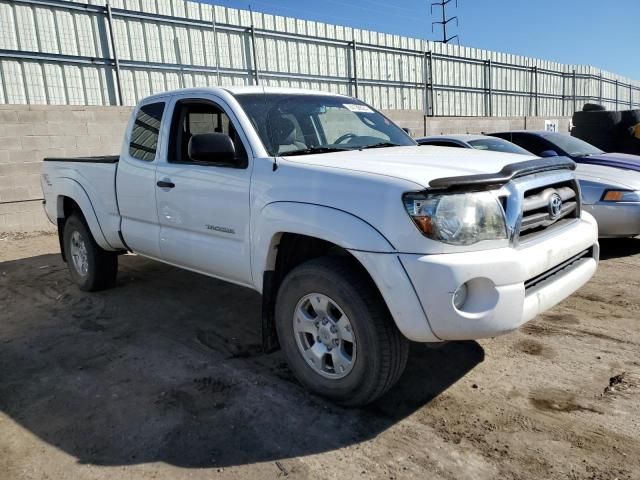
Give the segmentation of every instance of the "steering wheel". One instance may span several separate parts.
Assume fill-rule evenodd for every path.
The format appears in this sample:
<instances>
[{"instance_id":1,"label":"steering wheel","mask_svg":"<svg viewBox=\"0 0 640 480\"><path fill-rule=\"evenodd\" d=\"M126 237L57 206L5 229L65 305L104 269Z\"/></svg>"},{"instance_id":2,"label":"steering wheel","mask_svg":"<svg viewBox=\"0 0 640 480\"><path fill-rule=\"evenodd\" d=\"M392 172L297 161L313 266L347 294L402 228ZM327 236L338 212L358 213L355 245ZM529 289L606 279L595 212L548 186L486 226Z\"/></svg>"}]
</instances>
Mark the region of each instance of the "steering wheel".
<instances>
[{"instance_id":1,"label":"steering wheel","mask_svg":"<svg viewBox=\"0 0 640 480\"><path fill-rule=\"evenodd\" d=\"M358 135L352 133L348 133L341 136L333 142L335 143L333 144L340 144L344 142L345 140L349 140L358 136Z\"/></svg>"}]
</instances>

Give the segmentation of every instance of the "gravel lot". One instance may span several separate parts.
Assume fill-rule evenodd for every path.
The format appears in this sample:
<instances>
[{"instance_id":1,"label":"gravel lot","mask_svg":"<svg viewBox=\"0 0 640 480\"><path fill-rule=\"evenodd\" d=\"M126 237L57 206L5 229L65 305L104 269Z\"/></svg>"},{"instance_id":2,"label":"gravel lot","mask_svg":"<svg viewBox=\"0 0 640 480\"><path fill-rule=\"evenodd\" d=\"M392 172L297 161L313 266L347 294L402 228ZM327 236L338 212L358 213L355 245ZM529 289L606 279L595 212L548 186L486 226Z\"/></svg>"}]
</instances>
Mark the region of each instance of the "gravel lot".
<instances>
[{"instance_id":1,"label":"gravel lot","mask_svg":"<svg viewBox=\"0 0 640 480\"><path fill-rule=\"evenodd\" d=\"M130 255L121 257L118 287L93 295L76 290L57 252L57 237L50 234L0 237L0 479L135 479L287 478L572 479L640 479L640 239L604 242L603 260L595 278L574 296L512 335L476 342L452 342L436 348L413 344L407 371L393 391L365 410L344 410L308 394L293 380L280 352L264 356L260 350L260 297L251 291Z\"/></svg>"}]
</instances>

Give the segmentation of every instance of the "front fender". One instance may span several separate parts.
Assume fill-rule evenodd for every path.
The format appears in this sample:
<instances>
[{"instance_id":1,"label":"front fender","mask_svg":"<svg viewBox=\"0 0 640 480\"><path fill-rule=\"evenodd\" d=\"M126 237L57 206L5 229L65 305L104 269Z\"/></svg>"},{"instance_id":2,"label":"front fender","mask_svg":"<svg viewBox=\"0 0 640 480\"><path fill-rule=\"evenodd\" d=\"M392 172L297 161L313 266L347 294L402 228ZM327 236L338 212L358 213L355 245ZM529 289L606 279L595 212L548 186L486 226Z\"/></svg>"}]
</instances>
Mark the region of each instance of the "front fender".
<instances>
[{"instance_id":1,"label":"front fender","mask_svg":"<svg viewBox=\"0 0 640 480\"><path fill-rule=\"evenodd\" d=\"M262 277L263 272L275 268L276 246L281 233L292 233L310 236L330 242L348 250L382 253L396 252L394 246L374 227L360 218L350 213L331 207L315 204L284 201L267 204L253 221L252 230L252 272L256 285Z\"/></svg>"},{"instance_id":2,"label":"front fender","mask_svg":"<svg viewBox=\"0 0 640 480\"><path fill-rule=\"evenodd\" d=\"M608 184L602 181L580 180L581 195L582 199L583 205L591 205L595 204L600 201L604 193L607 188L617 188Z\"/></svg>"},{"instance_id":3,"label":"front fender","mask_svg":"<svg viewBox=\"0 0 640 480\"><path fill-rule=\"evenodd\" d=\"M116 249L108 243L100 225L94 208L88 195L80 183L70 178L56 178L56 193L55 216L58 218L64 218L64 198L68 197L74 201L80 208L88 226L97 244L103 249L112 251Z\"/></svg>"},{"instance_id":4,"label":"front fender","mask_svg":"<svg viewBox=\"0 0 640 480\"><path fill-rule=\"evenodd\" d=\"M398 259L395 247L380 231L359 217L341 210L316 204L289 202L275 202L265 206L254 221L252 227L252 271L254 279L263 279L263 273L274 269L277 252L276 248L282 233L292 233L310 236L330 242L347 250L357 259L373 279L400 331L411 340L425 342L435 342L439 341L430 328L422 307L407 275ZM255 285L258 290L262 291L262 285Z\"/></svg>"}]
</instances>

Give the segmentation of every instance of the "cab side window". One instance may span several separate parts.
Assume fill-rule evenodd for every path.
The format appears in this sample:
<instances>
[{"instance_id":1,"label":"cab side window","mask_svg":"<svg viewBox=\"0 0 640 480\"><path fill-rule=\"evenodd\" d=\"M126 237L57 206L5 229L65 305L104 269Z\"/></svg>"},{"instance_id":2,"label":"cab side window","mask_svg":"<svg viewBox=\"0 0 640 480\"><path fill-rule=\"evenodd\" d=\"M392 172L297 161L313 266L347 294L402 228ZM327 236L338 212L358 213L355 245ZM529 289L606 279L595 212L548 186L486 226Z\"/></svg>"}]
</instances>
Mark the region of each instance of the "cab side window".
<instances>
[{"instance_id":1,"label":"cab side window","mask_svg":"<svg viewBox=\"0 0 640 480\"><path fill-rule=\"evenodd\" d=\"M146 104L140 108L136 116L132 130L129 147L129 154L138 160L151 161L155 160L159 135L159 131L165 106L165 102Z\"/></svg>"},{"instance_id":2,"label":"cab side window","mask_svg":"<svg viewBox=\"0 0 640 480\"><path fill-rule=\"evenodd\" d=\"M175 107L173 120L169 161L173 163L194 163L188 155L189 142L193 135L212 133L222 133L229 136L233 142L235 147L236 157L233 163L211 163L215 166L230 166L242 168L246 168L247 162L247 153L238 133L231 120L222 108L211 102L189 102L178 102Z\"/></svg>"}]
</instances>

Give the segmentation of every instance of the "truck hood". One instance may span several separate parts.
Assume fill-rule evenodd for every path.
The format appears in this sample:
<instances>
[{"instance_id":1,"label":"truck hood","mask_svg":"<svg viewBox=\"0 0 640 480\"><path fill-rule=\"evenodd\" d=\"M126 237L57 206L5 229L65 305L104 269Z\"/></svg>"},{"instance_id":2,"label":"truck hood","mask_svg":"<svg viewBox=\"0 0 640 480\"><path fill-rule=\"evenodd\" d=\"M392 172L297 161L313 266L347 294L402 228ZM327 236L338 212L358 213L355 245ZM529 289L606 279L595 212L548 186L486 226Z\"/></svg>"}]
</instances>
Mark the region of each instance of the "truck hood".
<instances>
[{"instance_id":1,"label":"truck hood","mask_svg":"<svg viewBox=\"0 0 640 480\"><path fill-rule=\"evenodd\" d=\"M537 158L533 156L458 148L431 146L401 146L310 155L284 157L285 160L301 164L341 169L383 175L403 179L420 185L426 188L432 180L439 178L499 172L505 165Z\"/></svg>"},{"instance_id":2,"label":"truck hood","mask_svg":"<svg viewBox=\"0 0 640 480\"><path fill-rule=\"evenodd\" d=\"M575 159L576 163L607 166L621 169L637 171L640 172L640 156L621 153L603 153L605 154L592 155L584 157L579 157Z\"/></svg>"}]
</instances>

